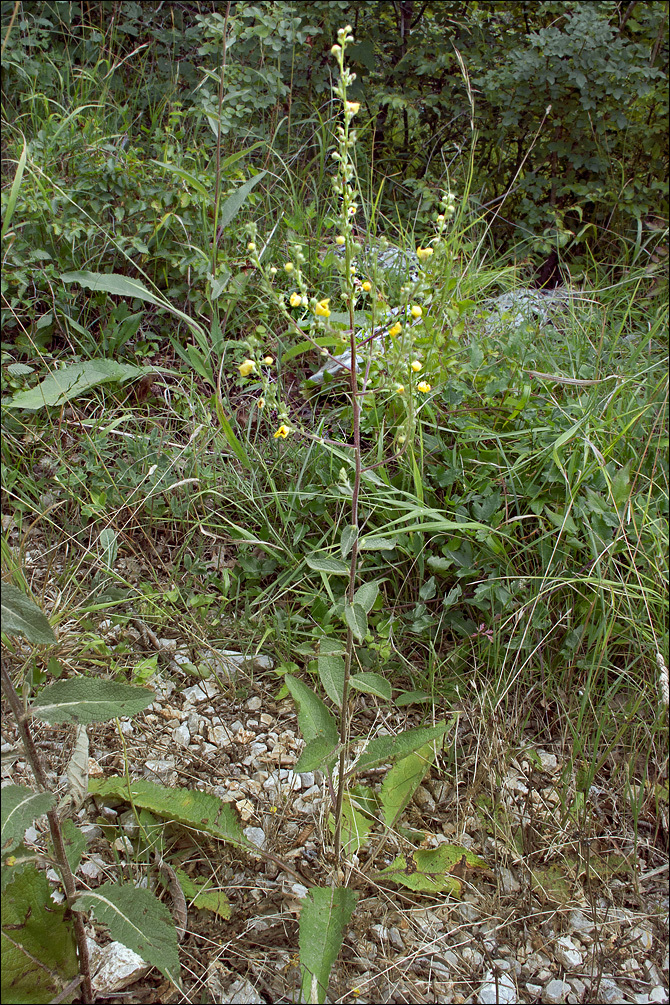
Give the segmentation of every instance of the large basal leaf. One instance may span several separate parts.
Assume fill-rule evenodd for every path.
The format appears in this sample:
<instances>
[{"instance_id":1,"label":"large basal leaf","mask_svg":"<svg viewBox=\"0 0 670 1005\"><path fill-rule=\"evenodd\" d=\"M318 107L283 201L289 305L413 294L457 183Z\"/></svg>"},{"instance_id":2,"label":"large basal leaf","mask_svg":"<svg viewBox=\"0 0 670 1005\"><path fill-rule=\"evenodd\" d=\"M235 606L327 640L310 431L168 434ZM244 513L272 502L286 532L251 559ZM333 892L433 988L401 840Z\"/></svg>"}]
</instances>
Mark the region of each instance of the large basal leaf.
<instances>
[{"instance_id":1,"label":"large basal leaf","mask_svg":"<svg viewBox=\"0 0 670 1005\"><path fill-rule=\"evenodd\" d=\"M302 907L299 925L299 941L302 976L302 1001L321 1005L325 1001L330 972L340 950L345 930L349 922L357 901L357 894L348 888L312 888Z\"/></svg>"},{"instance_id":2,"label":"large basal leaf","mask_svg":"<svg viewBox=\"0 0 670 1005\"><path fill-rule=\"evenodd\" d=\"M2 789L1 812L1 844L3 857L7 856L23 839L25 831L37 818L43 815L55 805L55 798L53 794L48 792L35 792L27 787L10 785Z\"/></svg>"},{"instance_id":3,"label":"large basal leaf","mask_svg":"<svg viewBox=\"0 0 670 1005\"><path fill-rule=\"evenodd\" d=\"M27 596L13 584L3 581L1 589L1 625L2 631L10 635L21 634L25 636L28 641L34 644L51 644L57 642L57 638L46 617L37 605Z\"/></svg>"},{"instance_id":4,"label":"large basal leaf","mask_svg":"<svg viewBox=\"0 0 670 1005\"><path fill-rule=\"evenodd\" d=\"M418 750L408 755L397 762L388 773L381 787L380 796L384 820L388 827L392 827L416 791L432 765L435 755L433 744L428 743Z\"/></svg>"},{"instance_id":5,"label":"large basal leaf","mask_svg":"<svg viewBox=\"0 0 670 1005\"><path fill-rule=\"evenodd\" d=\"M249 843L243 835L238 817L233 807L213 795L196 790L167 788L144 779L138 779L131 782L130 793L125 778L113 777L103 780L89 779L89 792L103 796L110 795L132 801L138 809L145 809L164 819L172 820L236 845L249 847Z\"/></svg>"},{"instance_id":6,"label":"large basal leaf","mask_svg":"<svg viewBox=\"0 0 670 1005\"><path fill-rule=\"evenodd\" d=\"M334 746L338 741L338 731L336 722L323 701L309 688L298 679L288 673L284 678L284 680L297 706L298 714L298 724L304 738L307 742L321 735Z\"/></svg>"},{"instance_id":7,"label":"large basal leaf","mask_svg":"<svg viewBox=\"0 0 670 1005\"><path fill-rule=\"evenodd\" d=\"M45 874L30 864L5 888L2 899L1 995L3 1003L13 1005L39 1005L50 1002L79 973L76 946L70 921L65 919L65 906L56 905L51 898L51 890ZM64 1000L70 1002L75 997L74 993Z\"/></svg>"},{"instance_id":8,"label":"large basal leaf","mask_svg":"<svg viewBox=\"0 0 670 1005\"><path fill-rule=\"evenodd\" d=\"M220 227L225 227L229 225L237 214L246 200L251 191L262 179L266 173L265 169L243 184L231 195L226 200L220 207L219 217L217 222Z\"/></svg>"},{"instance_id":9,"label":"large basal leaf","mask_svg":"<svg viewBox=\"0 0 670 1005\"><path fill-rule=\"evenodd\" d=\"M80 895L73 905L73 910L86 911L92 910L97 920L108 927L112 939L121 943L136 953L146 962L156 967L173 983L179 984L180 974L177 932L170 911L148 890L127 884L107 883L102 886Z\"/></svg>"},{"instance_id":10,"label":"large basal leaf","mask_svg":"<svg viewBox=\"0 0 670 1005\"><path fill-rule=\"evenodd\" d=\"M449 723L442 723L432 727L419 727L407 730L394 737L390 736L382 736L371 740L355 765L355 771L359 773L408 755L430 741L439 739L450 730L456 721L454 717Z\"/></svg>"},{"instance_id":11,"label":"large basal leaf","mask_svg":"<svg viewBox=\"0 0 670 1005\"><path fill-rule=\"evenodd\" d=\"M15 394L5 407L34 411L47 406L61 406L94 387L110 382L125 382L156 371L154 367L142 367L129 364L124 364L108 359L98 359L80 363L72 364L51 373L35 387Z\"/></svg>"},{"instance_id":12,"label":"large basal leaf","mask_svg":"<svg viewBox=\"0 0 670 1005\"><path fill-rule=\"evenodd\" d=\"M389 866L377 873L377 878L384 878L414 891L432 894L448 893L458 897L462 889L461 879L465 877L468 869L488 869L485 861L475 854L462 847L444 844L435 849L416 849L407 855L401 854Z\"/></svg>"},{"instance_id":13,"label":"large basal leaf","mask_svg":"<svg viewBox=\"0 0 670 1005\"><path fill-rule=\"evenodd\" d=\"M140 280L117 274L103 274L84 271L77 271L66 274L62 274L60 278L65 283L75 282L86 288L96 291L106 292L113 295L139 299L164 309L181 319L188 327L203 339L207 339L206 331L193 318L176 308L171 302L146 288Z\"/></svg>"},{"instance_id":14,"label":"large basal leaf","mask_svg":"<svg viewBox=\"0 0 670 1005\"><path fill-rule=\"evenodd\" d=\"M83 724L106 721L123 716L131 716L141 711L155 700L155 692L151 689L110 681L80 677L57 682L44 688L29 708L29 712L35 717L50 723L74 722Z\"/></svg>"}]
</instances>

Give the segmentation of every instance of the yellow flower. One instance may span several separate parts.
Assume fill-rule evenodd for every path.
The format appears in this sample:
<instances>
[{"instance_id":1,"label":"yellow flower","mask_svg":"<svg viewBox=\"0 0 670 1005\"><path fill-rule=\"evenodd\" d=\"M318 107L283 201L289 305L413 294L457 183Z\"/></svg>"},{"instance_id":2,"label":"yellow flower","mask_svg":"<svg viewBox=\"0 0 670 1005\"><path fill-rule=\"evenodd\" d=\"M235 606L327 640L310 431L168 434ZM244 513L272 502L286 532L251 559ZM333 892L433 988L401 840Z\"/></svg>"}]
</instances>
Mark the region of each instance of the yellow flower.
<instances>
[{"instance_id":1,"label":"yellow flower","mask_svg":"<svg viewBox=\"0 0 670 1005\"><path fill-rule=\"evenodd\" d=\"M417 256L421 262L425 262L433 253L434 249L430 247L422 248L417 246L416 252Z\"/></svg>"},{"instance_id":2,"label":"yellow flower","mask_svg":"<svg viewBox=\"0 0 670 1005\"><path fill-rule=\"evenodd\" d=\"M428 393L431 389L431 385L425 381L421 381L417 386L418 390L423 393Z\"/></svg>"},{"instance_id":3,"label":"yellow flower","mask_svg":"<svg viewBox=\"0 0 670 1005\"><path fill-rule=\"evenodd\" d=\"M317 303L315 310L315 314L318 316L327 318L330 316L331 312L328 306L329 302L329 299L324 299Z\"/></svg>"},{"instance_id":4,"label":"yellow flower","mask_svg":"<svg viewBox=\"0 0 670 1005\"><path fill-rule=\"evenodd\" d=\"M246 377L256 370L256 363L252 360L246 359L240 364L238 368L241 376Z\"/></svg>"},{"instance_id":5,"label":"yellow flower","mask_svg":"<svg viewBox=\"0 0 670 1005\"><path fill-rule=\"evenodd\" d=\"M412 317L416 319L420 318L422 315L422 308L417 305L412 305L410 312Z\"/></svg>"},{"instance_id":6,"label":"yellow flower","mask_svg":"<svg viewBox=\"0 0 670 1005\"><path fill-rule=\"evenodd\" d=\"M286 438L290 432L290 428L283 424L282 424L277 431L273 434L274 438Z\"/></svg>"},{"instance_id":7,"label":"yellow flower","mask_svg":"<svg viewBox=\"0 0 670 1005\"><path fill-rule=\"evenodd\" d=\"M274 362L273 356L267 356L263 358L263 363L269 366L273 364Z\"/></svg>"},{"instance_id":8,"label":"yellow flower","mask_svg":"<svg viewBox=\"0 0 670 1005\"><path fill-rule=\"evenodd\" d=\"M400 384L396 384L395 388L396 394L400 394L404 393L404 389L405 391L404 385Z\"/></svg>"},{"instance_id":9,"label":"yellow flower","mask_svg":"<svg viewBox=\"0 0 670 1005\"><path fill-rule=\"evenodd\" d=\"M353 115L357 114L360 108L360 102L346 101L346 110L349 114Z\"/></svg>"},{"instance_id":10,"label":"yellow flower","mask_svg":"<svg viewBox=\"0 0 670 1005\"><path fill-rule=\"evenodd\" d=\"M390 329L389 327L388 333L391 337L395 337L402 332L402 327L400 323L396 322Z\"/></svg>"},{"instance_id":11,"label":"yellow flower","mask_svg":"<svg viewBox=\"0 0 670 1005\"><path fill-rule=\"evenodd\" d=\"M338 246L342 246L346 243L346 239L344 235L339 235L335 238L335 242Z\"/></svg>"},{"instance_id":12,"label":"yellow flower","mask_svg":"<svg viewBox=\"0 0 670 1005\"><path fill-rule=\"evenodd\" d=\"M265 406L266 402L264 398L259 398L257 402L257 406L261 411Z\"/></svg>"},{"instance_id":13,"label":"yellow flower","mask_svg":"<svg viewBox=\"0 0 670 1005\"><path fill-rule=\"evenodd\" d=\"M294 270L294 266L292 262L287 262L284 266L284 270L288 273L290 273Z\"/></svg>"},{"instance_id":14,"label":"yellow flower","mask_svg":"<svg viewBox=\"0 0 670 1005\"><path fill-rule=\"evenodd\" d=\"M418 372L422 369L422 365L420 361L415 359L411 364L411 368L413 372Z\"/></svg>"},{"instance_id":15,"label":"yellow flower","mask_svg":"<svg viewBox=\"0 0 670 1005\"><path fill-rule=\"evenodd\" d=\"M297 292L293 292L290 296L289 301L291 307L297 307L301 305L302 301L301 295Z\"/></svg>"},{"instance_id":16,"label":"yellow flower","mask_svg":"<svg viewBox=\"0 0 670 1005\"><path fill-rule=\"evenodd\" d=\"M256 244L253 242L249 242L247 246L247 251L252 252L256 251Z\"/></svg>"},{"instance_id":17,"label":"yellow flower","mask_svg":"<svg viewBox=\"0 0 670 1005\"><path fill-rule=\"evenodd\" d=\"M372 284L368 281L364 281L361 285L362 290L365 292L370 292L372 288Z\"/></svg>"}]
</instances>

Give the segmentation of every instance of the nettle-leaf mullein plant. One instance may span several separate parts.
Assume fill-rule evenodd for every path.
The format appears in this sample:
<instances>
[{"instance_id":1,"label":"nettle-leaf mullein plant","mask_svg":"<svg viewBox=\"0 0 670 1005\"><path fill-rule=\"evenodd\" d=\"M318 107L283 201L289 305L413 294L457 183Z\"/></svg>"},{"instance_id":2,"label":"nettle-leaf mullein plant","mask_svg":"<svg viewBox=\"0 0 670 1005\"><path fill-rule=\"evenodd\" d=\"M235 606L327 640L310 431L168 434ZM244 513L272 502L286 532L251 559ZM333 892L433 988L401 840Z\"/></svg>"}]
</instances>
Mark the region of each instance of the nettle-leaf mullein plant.
<instances>
[{"instance_id":1,"label":"nettle-leaf mullein plant","mask_svg":"<svg viewBox=\"0 0 670 1005\"><path fill-rule=\"evenodd\" d=\"M349 25L338 32L338 43L331 48L339 69L339 80L332 90L343 111L332 156L336 164L333 188L337 209L340 283L348 331L337 329L331 320L331 300L309 289L302 268L305 258L301 245L294 246L290 260L279 266L265 266L255 225L250 225L247 249L263 284L295 334L332 358L328 349L348 340L350 357L347 361L352 422L351 443L337 444L339 457L343 446L351 452L350 470L341 470L339 479L351 488L350 518L338 542L343 564L348 558L348 581L341 614L347 636L322 638L317 663L320 683L339 712L339 723L319 696L298 679L288 674L284 679L297 705L299 724L306 743L295 770L326 772L334 808L329 820L333 836L333 866L329 886L311 890L301 914L300 935L303 999L322 1003L326 994L328 977L358 896L346 885L352 873L346 858L356 853L369 826L348 784L354 774L398 759L404 784L391 785L381 799L384 826L391 827L432 764L434 740L443 737L452 724L413 729L394 737L381 736L362 746L351 734L350 690L354 688L390 700L392 689L381 674L353 672L357 644L363 644L368 633L368 616L378 595L379 582L364 580L362 553L375 544L359 535L359 496L364 472L361 443L361 411L366 396L372 394L371 371L387 384L374 386L374 393L402 402L393 443L396 454L410 446L419 411L431 392L423 349L416 349L413 338L422 323L423 308L413 301L429 290L427 271L448 219L454 214L454 195L445 195L434 239L416 250L418 282L400 289L406 300L394 314L380 344L369 340L359 353L354 313L358 303L370 304L371 328L375 330L376 284L356 275L354 229L361 202L352 154L357 138L353 123L361 105L346 96L356 76L345 66L345 50L353 41ZM247 357L237 367L242 378L252 378L261 389L256 406L277 417L273 435L276 439L297 435L319 440L328 450L330 442L301 427L281 397L281 385L273 376L274 359L264 351L262 328L241 344ZM314 558L307 564L320 573L342 573L340 560ZM373 367L377 354L384 352L384 370ZM408 771L416 783L408 785ZM357 761L350 757L356 747Z\"/></svg>"}]
</instances>

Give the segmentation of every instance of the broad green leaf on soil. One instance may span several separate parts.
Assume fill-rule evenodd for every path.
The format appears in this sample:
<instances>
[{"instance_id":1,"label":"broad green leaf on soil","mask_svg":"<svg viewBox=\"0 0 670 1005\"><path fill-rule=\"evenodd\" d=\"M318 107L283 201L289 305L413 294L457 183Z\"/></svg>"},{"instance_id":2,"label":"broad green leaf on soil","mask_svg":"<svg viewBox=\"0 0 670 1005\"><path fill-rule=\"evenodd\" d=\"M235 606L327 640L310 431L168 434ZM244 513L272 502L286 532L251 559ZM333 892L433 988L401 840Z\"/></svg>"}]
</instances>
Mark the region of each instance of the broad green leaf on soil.
<instances>
[{"instance_id":1,"label":"broad green leaf on soil","mask_svg":"<svg viewBox=\"0 0 670 1005\"><path fill-rule=\"evenodd\" d=\"M21 786L10 785L2 789L1 812L1 845L3 858L7 856L14 848L22 842L25 831L37 818L43 815L55 805L55 798L53 794L48 792L36 792L29 788Z\"/></svg>"},{"instance_id":2,"label":"broad green leaf on soil","mask_svg":"<svg viewBox=\"0 0 670 1005\"><path fill-rule=\"evenodd\" d=\"M220 207L219 216L217 223L219 227L225 227L229 225L237 214L246 200L252 190L263 178L267 172L263 170L251 178L232 193Z\"/></svg>"},{"instance_id":3,"label":"broad green leaf on soil","mask_svg":"<svg viewBox=\"0 0 670 1005\"><path fill-rule=\"evenodd\" d=\"M320 652L317 662L319 677L326 693L333 703L341 709L342 705L345 671L345 663L343 657L338 653L328 653Z\"/></svg>"},{"instance_id":4,"label":"broad green leaf on soil","mask_svg":"<svg viewBox=\"0 0 670 1005\"><path fill-rule=\"evenodd\" d=\"M122 716L131 716L141 711L155 700L155 692L151 689L110 681L80 677L55 682L42 690L28 710L35 717L52 724L67 722L86 723L107 721Z\"/></svg>"},{"instance_id":5,"label":"broad green leaf on soil","mask_svg":"<svg viewBox=\"0 0 670 1005\"><path fill-rule=\"evenodd\" d=\"M353 805L348 795L345 795L342 808L341 844L344 855L348 857L357 853L366 842L373 822ZM334 834L335 827L334 816L329 814L328 821L331 832Z\"/></svg>"},{"instance_id":6,"label":"broad green leaf on soil","mask_svg":"<svg viewBox=\"0 0 670 1005\"><path fill-rule=\"evenodd\" d=\"M57 642L57 638L46 617L34 601L20 590L14 584L3 581L1 587L1 630L9 635L23 634L29 642L35 644L51 644Z\"/></svg>"},{"instance_id":7,"label":"broad green leaf on soil","mask_svg":"<svg viewBox=\"0 0 670 1005\"><path fill-rule=\"evenodd\" d=\"M105 292L115 296L129 297L151 303L168 311L180 319L193 331L203 339L208 339L205 330L192 317L177 309L170 301L146 288L140 280L113 273L108 274L94 273L86 271L76 271L61 275L61 281L65 283L75 282L96 292Z\"/></svg>"},{"instance_id":8,"label":"broad green leaf on soil","mask_svg":"<svg viewBox=\"0 0 670 1005\"><path fill-rule=\"evenodd\" d=\"M349 888L313 888L304 902L299 921L299 941L302 976L302 1001L321 1005L325 1000L330 972L340 950L345 930L349 922L359 895Z\"/></svg>"},{"instance_id":9,"label":"broad green leaf on soil","mask_svg":"<svg viewBox=\"0 0 670 1005\"><path fill-rule=\"evenodd\" d=\"M362 607L366 613L370 612L374 604L379 592L379 581L373 581L368 583L363 583L356 591L353 598L354 602Z\"/></svg>"},{"instance_id":10,"label":"broad green leaf on soil","mask_svg":"<svg viewBox=\"0 0 670 1005\"><path fill-rule=\"evenodd\" d=\"M421 690L404 692L395 698L395 704L400 707L410 704L431 701L433 697L430 693Z\"/></svg>"},{"instance_id":11,"label":"broad green leaf on soil","mask_svg":"<svg viewBox=\"0 0 670 1005\"><path fill-rule=\"evenodd\" d=\"M321 734L307 742L297 762L294 767L297 772L303 772L321 770L331 771L335 759L334 755L338 746L337 741L333 742L333 740Z\"/></svg>"},{"instance_id":12,"label":"broad green leaf on soil","mask_svg":"<svg viewBox=\"0 0 670 1005\"><path fill-rule=\"evenodd\" d=\"M76 363L52 372L36 386L28 390L16 392L6 407L34 411L47 406L58 407L79 396L90 389L109 382L125 382L156 371L154 367L142 367L129 364L124 364L108 359L95 359L80 363Z\"/></svg>"},{"instance_id":13,"label":"broad green leaf on soil","mask_svg":"<svg viewBox=\"0 0 670 1005\"><path fill-rule=\"evenodd\" d=\"M344 617L347 625L360 643L364 641L368 631L367 616L365 610L360 604L356 603L351 604L345 599L344 610Z\"/></svg>"},{"instance_id":14,"label":"broad green leaf on soil","mask_svg":"<svg viewBox=\"0 0 670 1005\"><path fill-rule=\"evenodd\" d=\"M384 820L388 827L392 827L411 799L431 767L435 756L434 745L428 742L418 750L401 759L391 768L383 782L380 792L380 798Z\"/></svg>"},{"instance_id":15,"label":"broad green leaf on soil","mask_svg":"<svg viewBox=\"0 0 670 1005\"><path fill-rule=\"evenodd\" d=\"M392 696L391 686L388 680L377 673L361 672L350 677L350 686L360 691L373 694L386 700L390 700Z\"/></svg>"},{"instance_id":16,"label":"broad green leaf on soil","mask_svg":"<svg viewBox=\"0 0 670 1005\"><path fill-rule=\"evenodd\" d=\"M394 550L396 542L393 538L383 537L376 535L372 535L360 538L359 543L359 550L376 551Z\"/></svg>"},{"instance_id":17,"label":"broad green leaf on soil","mask_svg":"<svg viewBox=\"0 0 670 1005\"><path fill-rule=\"evenodd\" d=\"M225 893L221 890L213 888L210 880L199 882L195 881L182 870L176 869L176 875L185 897L189 900L190 906L202 910L207 910L218 915L225 920L229 920L231 915L231 909L229 901Z\"/></svg>"},{"instance_id":18,"label":"broad green leaf on soil","mask_svg":"<svg viewBox=\"0 0 670 1005\"><path fill-rule=\"evenodd\" d=\"M113 939L120 942L136 953L146 962L158 968L165 977L179 985L180 970L177 932L170 911L149 890L125 884L121 885L111 882L80 895L73 905L73 909L86 912L92 910L97 920L108 928Z\"/></svg>"},{"instance_id":19,"label":"broad green leaf on soil","mask_svg":"<svg viewBox=\"0 0 670 1005\"><path fill-rule=\"evenodd\" d=\"M486 863L478 856L462 847L444 844L435 849L416 849L411 853L399 855L389 866L377 873L377 878L390 880L397 884L418 892L433 894L447 893L459 897L462 887L461 879L468 869L488 869Z\"/></svg>"},{"instance_id":20,"label":"broad green leaf on soil","mask_svg":"<svg viewBox=\"0 0 670 1005\"><path fill-rule=\"evenodd\" d=\"M50 1002L78 973L76 946L71 923L64 918L66 907L55 904L51 898L51 890L45 873L30 864L5 888L2 900L1 994L3 1003L14 1005L39 1005ZM66 1001L71 1002L75 996L74 992Z\"/></svg>"},{"instance_id":21,"label":"broad green leaf on soil","mask_svg":"<svg viewBox=\"0 0 670 1005\"><path fill-rule=\"evenodd\" d=\"M452 727L455 721L455 717L448 723L442 723L432 727L419 727L407 730L394 737L390 736L381 736L370 741L355 766L355 772L359 773L408 755L421 747L426 743L442 738Z\"/></svg>"},{"instance_id":22,"label":"broad green leaf on soil","mask_svg":"<svg viewBox=\"0 0 670 1005\"><path fill-rule=\"evenodd\" d=\"M336 722L325 704L314 692L298 679L290 674L286 674L284 680L297 706L299 727L304 738L308 742L316 737L321 735L334 746L338 741L339 736Z\"/></svg>"},{"instance_id":23,"label":"broad green leaf on soil","mask_svg":"<svg viewBox=\"0 0 670 1005\"><path fill-rule=\"evenodd\" d=\"M305 556L305 561L309 568L316 571L340 575L349 575L349 566L340 560L324 557L320 557L316 555Z\"/></svg>"},{"instance_id":24,"label":"broad green leaf on soil","mask_svg":"<svg viewBox=\"0 0 670 1005\"><path fill-rule=\"evenodd\" d=\"M328 347L341 347L341 340L337 337L331 335L329 336L320 336L312 341L299 342L282 353L281 358L282 363L286 363L300 355L314 350L315 346Z\"/></svg>"},{"instance_id":25,"label":"broad green leaf on soil","mask_svg":"<svg viewBox=\"0 0 670 1005\"><path fill-rule=\"evenodd\" d=\"M144 779L138 779L131 782L129 793L127 781L119 776L103 780L89 779L89 790L92 794L115 796L132 802L136 808L148 810L159 817L180 823L238 846L249 847L249 843L243 835L238 817L234 808L213 795L196 790L167 788Z\"/></svg>"}]
</instances>

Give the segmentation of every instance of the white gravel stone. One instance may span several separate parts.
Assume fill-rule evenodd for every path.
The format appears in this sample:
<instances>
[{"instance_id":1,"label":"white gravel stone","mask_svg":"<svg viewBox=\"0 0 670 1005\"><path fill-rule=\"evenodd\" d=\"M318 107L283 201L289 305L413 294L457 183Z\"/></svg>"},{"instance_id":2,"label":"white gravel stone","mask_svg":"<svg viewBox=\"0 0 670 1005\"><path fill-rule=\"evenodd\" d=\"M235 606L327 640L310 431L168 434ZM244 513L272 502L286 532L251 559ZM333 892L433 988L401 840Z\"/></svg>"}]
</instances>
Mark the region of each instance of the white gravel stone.
<instances>
[{"instance_id":1,"label":"white gravel stone","mask_svg":"<svg viewBox=\"0 0 670 1005\"><path fill-rule=\"evenodd\" d=\"M509 974L503 973L498 976L497 983L492 970L488 972L478 994L477 1001L480 1005L516 1005L518 1001L515 983Z\"/></svg>"},{"instance_id":2,"label":"white gravel stone","mask_svg":"<svg viewBox=\"0 0 670 1005\"><path fill-rule=\"evenodd\" d=\"M182 724L173 730L172 736L175 743L183 747L188 747L191 738L189 730L186 724Z\"/></svg>"},{"instance_id":3,"label":"white gravel stone","mask_svg":"<svg viewBox=\"0 0 670 1005\"><path fill-rule=\"evenodd\" d=\"M261 708L262 704L261 698L257 696L254 696L247 701L246 706L249 711L257 711Z\"/></svg>"},{"instance_id":4,"label":"white gravel stone","mask_svg":"<svg viewBox=\"0 0 670 1005\"><path fill-rule=\"evenodd\" d=\"M520 891L521 885L510 868L503 867L499 867L498 872L503 892L507 894L516 893Z\"/></svg>"},{"instance_id":5,"label":"white gravel stone","mask_svg":"<svg viewBox=\"0 0 670 1005\"><path fill-rule=\"evenodd\" d=\"M653 934L649 929L640 925L638 926L634 926L630 933L630 938L636 940L636 950L638 947L648 953L652 950L653 942Z\"/></svg>"},{"instance_id":6,"label":"white gravel stone","mask_svg":"<svg viewBox=\"0 0 670 1005\"><path fill-rule=\"evenodd\" d=\"M483 956L478 951L474 950L470 947L465 947L462 952L461 957L464 963L476 970L482 967L483 963Z\"/></svg>"},{"instance_id":7,"label":"white gravel stone","mask_svg":"<svg viewBox=\"0 0 670 1005\"><path fill-rule=\"evenodd\" d=\"M220 686L213 680L204 680L193 686L186 688L182 693L185 705L194 704L213 697L220 692Z\"/></svg>"},{"instance_id":8,"label":"white gravel stone","mask_svg":"<svg viewBox=\"0 0 670 1005\"><path fill-rule=\"evenodd\" d=\"M607 1005L625 1005L627 999L622 990L616 982L609 978L604 978L600 981L599 990L599 996L601 1001Z\"/></svg>"},{"instance_id":9,"label":"white gravel stone","mask_svg":"<svg viewBox=\"0 0 670 1005\"><path fill-rule=\"evenodd\" d=\"M315 777L314 772L301 772L300 776L302 787L305 791L312 788L315 784Z\"/></svg>"},{"instance_id":10,"label":"white gravel stone","mask_svg":"<svg viewBox=\"0 0 670 1005\"><path fill-rule=\"evenodd\" d=\"M570 938L566 937L561 937L556 942L554 953L556 959L565 969L569 971L581 969L583 961L581 954Z\"/></svg>"},{"instance_id":11,"label":"white gravel stone","mask_svg":"<svg viewBox=\"0 0 670 1005\"><path fill-rule=\"evenodd\" d=\"M257 847L261 848L265 848L266 836L262 828L254 827L246 827L243 832L246 838Z\"/></svg>"},{"instance_id":12,"label":"white gravel stone","mask_svg":"<svg viewBox=\"0 0 670 1005\"><path fill-rule=\"evenodd\" d=\"M541 999L543 1003L548 1003L548 1005L560 1005L566 1001L567 996L571 990L569 983L555 979L550 981L542 990Z\"/></svg>"},{"instance_id":13,"label":"white gravel stone","mask_svg":"<svg viewBox=\"0 0 670 1005\"><path fill-rule=\"evenodd\" d=\"M264 1005L264 999L249 980L239 978L232 983L226 992L222 993L218 1000L221 1005Z\"/></svg>"},{"instance_id":14,"label":"white gravel stone","mask_svg":"<svg viewBox=\"0 0 670 1005\"><path fill-rule=\"evenodd\" d=\"M666 1003L669 1001L668 990L662 987L654 987L649 993L649 1003Z\"/></svg>"},{"instance_id":15,"label":"white gravel stone","mask_svg":"<svg viewBox=\"0 0 670 1005\"><path fill-rule=\"evenodd\" d=\"M149 759L144 762L143 773L146 778L151 781L170 786L175 784L177 780L177 773L174 759Z\"/></svg>"},{"instance_id":16,"label":"white gravel stone","mask_svg":"<svg viewBox=\"0 0 670 1005\"><path fill-rule=\"evenodd\" d=\"M591 933L595 927L594 922L587 917L581 910L577 909L570 911L568 919L569 927L574 931L582 933Z\"/></svg>"},{"instance_id":17,"label":"white gravel stone","mask_svg":"<svg viewBox=\"0 0 670 1005\"><path fill-rule=\"evenodd\" d=\"M556 769L558 764L556 755L538 749L537 753L540 759L542 769L547 772L552 772Z\"/></svg>"}]
</instances>

